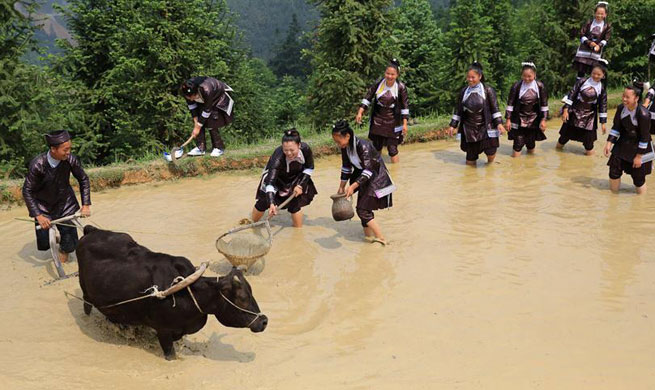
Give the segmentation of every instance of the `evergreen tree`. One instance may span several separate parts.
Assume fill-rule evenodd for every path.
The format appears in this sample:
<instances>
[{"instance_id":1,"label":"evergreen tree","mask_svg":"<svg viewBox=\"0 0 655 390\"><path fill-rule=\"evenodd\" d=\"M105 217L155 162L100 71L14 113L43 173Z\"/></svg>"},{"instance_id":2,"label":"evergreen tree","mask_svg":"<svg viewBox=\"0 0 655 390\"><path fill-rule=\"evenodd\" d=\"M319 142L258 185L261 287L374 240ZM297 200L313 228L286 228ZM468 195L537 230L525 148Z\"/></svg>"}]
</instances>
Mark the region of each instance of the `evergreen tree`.
<instances>
[{"instance_id":1,"label":"evergreen tree","mask_svg":"<svg viewBox=\"0 0 655 390\"><path fill-rule=\"evenodd\" d=\"M102 141L106 146L100 155L102 162L121 160L159 149L163 143L171 144L175 140L185 139L190 134L191 124L184 100L176 94L178 87L184 79L196 75L208 75L224 80L234 89L235 107L235 123L227 129L227 133L255 135L268 124L266 115L259 115L252 100L259 96L252 84L252 70L243 50L238 47L238 35L230 20L224 0L99 0L91 2L83 0L71 0L66 15L76 45L65 44L66 54L58 67L68 78L79 80L88 90L90 96L85 108L94 115Z\"/></svg>"},{"instance_id":2,"label":"evergreen tree","mask_svg":"<svg viewBox=\"0 0 655 390\"><path fill-rule=\"evenodd\" d=\"M297 77L303 79L309 74L309 65L306 60L302 56L302 50L307 48L306 42L302 37L302 29L294 12L287 34L286 39L276 49L276 53L269 63L270 68L278 77L287 76Z\"/></svg>"},{"instance_id":3,"label":"evergreen tree","mask_svg":"<svg viewBox=\"0 0 655 390\"><path fill-rule=\"evenodd\" d=\"M483 3L483 11L487 15L492 31L489 44L489 50L490 62L487 74L492 84L494 85L499 97L504 97L508 93L511 86L514 81L512 75L512 70L519 66L521 62L518 57L518 46L524 44L519 40L515 40L514 30L516 25L514 17L514 9L510 0L485 0Z\"/></svg>"},{"instance_id":4,"label":"evergreen tree","mask_svg":"<svg viewBox=\"0 0 655 390\"><path fill-rule=\"evenodd\" d=\"M18 80L29 72L29 67L21 62L21 58L26 52L34 47L34 30L29 17L22 14L18 9L29 15L34 9L36 5L33 1L19 1L14 7L14 1L3 1L0 5L0 173L8 175L21 165L20 157L24 156L24 150L16 140L22 140L24 128L16 123L22 117L37 114L24 104L24 95L26 85Z\"/></svg>"},{"instance_id":5,"label":"evergreen tree","mask_svg":"<svg viewBox=\"0 0 655 390\"><path fill-rule=\"evenodd\" d=\"M450 65L449 69L450 91L451 96L464 86L465 72L469 65L474 61L481 62L487 74L492 63L491 48L493 40L493 31L490 19L487 15L488 10L484 8L484 0L452 0L450 11L450 22L449 29L446 35Z\"/></svg>"},{"instance_id":6,"label":"evergreen tree","mask_svg":"<svg viewBox=\"0 0 655 390\"><path fill-rule=\"evenodd\" d=\"M603 57L609 59L609 85L622 86L629 84L635 78L645 81L647 77L648 58L647 53L652 41L651 35L655 32L653 25L655 18L655 0L641 0L636 2L624 0L611 2L608 18L613 27L612 35L606 50L604 50ZM589 3L588 7L593 6Z\"/></svg>"},{"instance_id":7,"label":"evergreen tree","mask_svg":"<svg viewBox=\"0 0 655 390\"><path fill-rule=\"evenodd\" d=\"M33 17L37 4L31 1L9 2L0 3L0 174L4 177L19 176L25 173L29 162L33 157L46 149L43 134L49 131L62 128L69 129L75 138L75 152L87 162L94 156L94 138L89 129L84 125L85 119L84 114L76 103L78 96L68 90L63 80L57 79L46 69L31 65L23 61L26 53L38 50L33 37L35 21Z\"/></svg>"},{"instance_id":8,"label":"evergreen tree","mask_svg":"<svg viewBox=\"0 0 655 390\"><path fill-rule=\"evenodd\" d=\"M415 115L424 115L432 111L442 112L444 110L450 110L451 100L441 92L449 81L445 76L447 72L444 60L448 55L443 43L444 37L431 13L430 0L405 0L394 12L394 24L393 35L395 39L395 51L401 63L401 71L400 78L409 87L411 110Z\"/></svg>"},{"instance_id":9,"label":"evergreen tree","mask_svg":"<svg viewBox=\"0 0 655 390\"><path fill-rule=\"evenodd\" d=\"M313 72L310 79L309 102L315 123L322 126L341 118L351 119L367 86L380 76L389 58L386 39L390 36L391 21L389 15L391 0L312 0L320 10L321 19L315 35L315 41L311 50L305 52L310 56Z\"/></svg>"}]
</instances>

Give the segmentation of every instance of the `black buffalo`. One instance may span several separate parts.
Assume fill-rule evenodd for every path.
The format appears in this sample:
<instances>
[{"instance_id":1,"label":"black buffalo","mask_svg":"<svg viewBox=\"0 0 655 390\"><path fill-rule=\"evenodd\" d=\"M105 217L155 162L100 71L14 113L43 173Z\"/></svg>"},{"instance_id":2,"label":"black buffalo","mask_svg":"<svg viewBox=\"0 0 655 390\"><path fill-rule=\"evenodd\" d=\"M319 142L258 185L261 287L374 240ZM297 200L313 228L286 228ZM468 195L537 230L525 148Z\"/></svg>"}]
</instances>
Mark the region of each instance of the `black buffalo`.
<instances>
[{"instance_id":1,"label":"black buffalo","mask_svg":"<svg viewBox=\"0 0 655 390\"><path fill-rule=\"evenodd\" d=\"M260 314L259 308L252 294L251 288L240 270L233 268L228 275L219 277L201 277L190 286L198 306L194 302L190 293L185 289L163 299L152 297L111 307L106 307L126 300L145 295L144 291L156 285L161 290L168 288L176 277L190 275L197 270L187 258L154 252L136 243L128 234L106 231L87 225L76 249L79 266L79 281L83 293L85 314L90 314L92 305L97 308L112 322L129 325L147 325L155 330L166 359L175 359L174 342L186 334L192 334L200 330L206 323L208 314L213 314L223 326L239 328L249 327L252 332L261 332L267 327L267 317Z\"/></svg>"}]
</instances>

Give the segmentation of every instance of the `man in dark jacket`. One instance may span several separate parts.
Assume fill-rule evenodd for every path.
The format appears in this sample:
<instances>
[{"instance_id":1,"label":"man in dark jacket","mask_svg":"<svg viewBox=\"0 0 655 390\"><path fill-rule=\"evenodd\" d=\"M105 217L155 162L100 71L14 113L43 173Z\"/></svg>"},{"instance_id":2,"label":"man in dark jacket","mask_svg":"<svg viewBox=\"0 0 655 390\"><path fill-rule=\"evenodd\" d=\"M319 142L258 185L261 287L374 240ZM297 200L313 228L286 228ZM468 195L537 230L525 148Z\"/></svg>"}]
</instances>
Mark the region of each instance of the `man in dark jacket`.
<instances>
[{"instance_id":1,"label":"man in dark jacket","mask_svg":"<svg viewBox=\"0 0 655 390\"><path fill-rule=\"evenodd\" d=\"M75 193L70 184L70 173L79 181L82 203L81 216L90 216L90 182L77 157L71 154L71 145L70 134L65 130L59 130L45 135L46 141L50 150L37 156L29 163L29 171L25 179L22 192L30 217L35 218L36 224L40 226L42 230L36 230L37 246L38 250L46 250L50 248L49 243L48 230L51 226L51 220L73 215L80 209ZM59 255L62 262L66 262L69 254L75 250L78 238L77 231L74 227L59 225L58 229L61 235Z\"/></svg>"}]
</instances>

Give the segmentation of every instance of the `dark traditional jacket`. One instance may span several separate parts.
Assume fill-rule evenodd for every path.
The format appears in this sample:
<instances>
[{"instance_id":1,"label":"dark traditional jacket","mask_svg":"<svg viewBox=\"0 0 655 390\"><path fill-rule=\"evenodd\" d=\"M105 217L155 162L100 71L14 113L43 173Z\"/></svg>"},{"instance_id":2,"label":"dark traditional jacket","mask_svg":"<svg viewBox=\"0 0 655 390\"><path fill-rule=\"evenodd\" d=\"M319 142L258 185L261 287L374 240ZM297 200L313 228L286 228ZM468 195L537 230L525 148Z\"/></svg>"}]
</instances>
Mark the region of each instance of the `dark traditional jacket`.
<instances>
[{"instance_id":1,"label":"dark traditional jacket","mask_svg":"<svg viewBox=\"0 0 655 390\"><path fill-rule=\"evenodd\" d=\"M395 126L402 126L403 122L403 119L409 119L410 114L409 109L409 105L408 92L405 84L397 80L396 81L398 92L396 99L396 103L392 104L389 108L394 108ZM378 110L381 108L377 98L377 91L381 83L386 80L382 77L369 87L365 96L361 103L361 107L365 109L372 105L372 111L370 117L370 123L372 123L373 118Z\"/></svg>"},{"instance_id":2,"label":"dark traditional jacket","mask_svg":"<svg viewBox=\"0 0 655 390\"><path fill-rule=\"evenodd\" d=\"M279 192L280 196L286 196L290 194L295 186L299 185L303 188L303 192L306 193L309 186L313 186L311 179L314 169L314 163L312 151L308 144L301 142L300 147L300 151L298 157L292 161L287 161L285 154L283 153L282 146L277 147L270 158L262 175L262 179L260 183L260 191L265 192L270 202L273 203L275 198L275 194Z\"/></svg>"},{"instance_id":3,"label":"dark traditional jacket","mask_svg":"<svg viewBox=\"0 0 655 390\"><path fill-rule=\"evenodd\" d=\"M233 91L226 83L211 77L196 77L195 80L200 83L198 90L202 100L202 103L186 99L188 107L191 113L192 117L197 117L199 122L202 124L211 116L212 111L221 110L226 114L226 118L231 118L234 101L227 92Z\"/></svg>"},{"instance_id":4,"label":"dark traditional jacket","mask_svg":"<svg viewBox=\"0 0 655 390\"><path fill-rule=\"evenodd\" d=\"M650 103L649 110L650 111L651 125L650 130L651 134L655 134L655 88L650 88L647 93L646 98L649 99Z\"/></svg>"},{"instance_id":5,"label":"dark traditional jacket","mask_svg":"<svg viewBox=\"0 0 655 390\"><path fill-rule=\"evenodd\" d=\"M538 127L542 119L546 117L549 109L548 104L548 96L547 91L544 85L541 81L536 80L538 90L539 98L538 104L536 104L532 107L523 107L519 95L523 81L521 80L513 85L510 90L506 110L506 119L511 119L512 129L518 129L521 123L520 116L521 110L529 110L537 113L537 116L533 123L533 127Z\"/></svg>"},{"instance_id":6,"label":"dark traditional jacket","mask_svg":"<svg viewBox=\"0 0 655 390\"><path fill-rule=\"evenodd\" d=\"M595 117L602 123L607 123L607 94L604 84L601 89L600 95L592 105L592 108L595 112ZM576 108L580 104L579 95L582 87L589 77L588 77L577 80L572 90L565 96L563 100L565 108ZM597 128L596 122L594 119L594 129Z\"/></svg>"},{"instance_id":7,"label":"dark traditional jacket","mask_svg":"<svg viewBox=\"0 0 655 390\"><path fill-rule=\"evenodd\" d=\"M595 19L591 19L587 23L583 25L580 31L581 44L576 54L576 57L590 58L594 60L600 59L602 51L609 41L612 29L611 24L605 19L600 35L593 37L591 26ZM590 41L597 44L602 48L596 53L589 45Z\"/></svg>"},{"instance_id":8,"label":"dark traditional jacket","mask_svg":"<svg viewBox=\"0 0 655 390\"><path fill-rule=\"evenodd\" d=\"M29 165L29 170L24 182L22 193L31 218L41 215L54 219L74 214L80 207L70 183L70 174L72 173L79 183L82 201L82 205L90 205L90 180L84 171L78 158L71 154L67 160L62 161L54 168L48 163L47 152L39 155L32 160Z\"/></svg>"},{"instance_id":9,"label":"dark traditional jacket","mask_svg":"<svg viewBox=\"0 0 655 390\"><path fill-rule=\"evenodd\" d=\"M341 180L355 182L359 183L359 187L360 195L382 198L394 192L396 188L391 179L381 155L375 148L369 140L354 138L355 148L349 146L341 150L342 159Z\"/></svg>"},{"instance_id":10,"label":"dark traditional jacket","mask_svg":"<svg viewBox=\"0 0 655 390\"><path fill-rule=\"evenodd\" d=\"M609 133L608 140L614 144L612 154L626 161L632 161L637 154L642 154L642 162L652 161L653 157L653 152L649 130L650 126L650 114L644 106L637 105L633 118L623 104L619 104L614 119L612 128Z\"/></svg>"},{"instance_id":11,"label":"dark traditional jacket","mask_svg":"<svg viewBox=\"0 0 655 390\"><path fill-rule=\"evenodd\" d=\"M481 84L485 94L484 98L485 102L483 111L486 130L479 132L466 132L463 125L464 121L462 119L468 114L465 108L464 96L469 87L464 87L458 96L454 115L452 117L450 124L451 127L455 128L459 127L459 133L465 133L465 138L467 142L478 142L491 137L498 137L498 133L496 129L502 122L502 115L499 111L498 107L497 96L494 89L486 85Z\"/></svg>"}]
</instances>

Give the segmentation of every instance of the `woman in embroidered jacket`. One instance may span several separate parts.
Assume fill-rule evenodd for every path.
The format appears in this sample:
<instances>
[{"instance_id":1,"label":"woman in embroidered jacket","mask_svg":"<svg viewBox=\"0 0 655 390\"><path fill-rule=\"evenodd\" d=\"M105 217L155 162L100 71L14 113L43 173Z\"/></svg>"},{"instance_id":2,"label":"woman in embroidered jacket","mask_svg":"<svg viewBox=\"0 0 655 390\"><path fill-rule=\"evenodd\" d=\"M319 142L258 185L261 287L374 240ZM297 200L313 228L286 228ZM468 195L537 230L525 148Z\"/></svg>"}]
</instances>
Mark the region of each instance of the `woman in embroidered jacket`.
<instances>
[{"instance_id":1,"label":"woman in embroidered jacket","mask_svg":"<svg viewBox=\"0 0 655 390\"><path fill-rule=\"evenodd\" d=\"M610 183L610 188L614 193L619 191L621 177L624 172L631 175L638 194L644 194L647 188L645 183L646 177L652 170L652 162L654 155L649 131L650 123L650 115L646 108L639 104L641 99L643 84L636 81L633 85L625 88L622 99L623 103L618 106L604 152L606 156L611 156L608 162Z\"/></svg>"},{"instance_id":2,"label":"woman in embroidered jacket","mask_svg":"<svg viewBox=\"0 0 655 390\"><path fill-rule=\"evenodd\" d=\"M310 204L317 193L315 186L311 178L314 170L314 162L311 149L308 144L302 142L299 133L294 129L286 130L282 138L282 145L276 148L269 160L262 175L256 195L256 203L252 211L252 219L255 223L260 220L267 208L271 216L276 215L278 211L276 206L282 203L294 193L295 197L285 208L291 213L293 227L302 227L303 217L301 208Z\"/></svg>"},{"instance_id":3,"label":"woman in embroidered jacket","mask_svg":"<svg viewBox=\"0 0 655 390\"><path fill-rule=\"evenodd\" d=\"M546 89L544 85L541 81L536 80L536 66L531 62L524 62L522 65L522 80L517 82L511 87L508 99L506 110L507 127L509 132L509 139L514 141L513 146L513 157L517 157L521 155L522 148L526 145L528 154L534 153L537 141L545 140L546 120L548 112L548 97Z\"/></svg>"},{"instance_id":4,"label":"woman in embroidered jacket","mask_svg":"<svg viewBox=\"0 0 655 390\"><path fill-rule=\"evenodd\" d=\"M379 225L375 219L374 210L387 208L392 206L392 194L396 189L380 154L368 140L357 139L349 125L345 120L340 120L333 127L332 133L333 139L341 150L342 159L341 178L338 193L342 193L349 197L358 192L356 211L361 221L366 239L372 242L378 242L386 246L387 242L383 236ZM350 180L350 185L346 185Z\"/></svg>"},{"instance_id":5,"label":"woman in embroidered jacket","mask_svg":"<svg viewBox=\"0 0 655 390\"><path fill-rule=\"evenodd\" d=\"M466 164L475 166L479 155L484 152L487 156L488 163L493 162L499 145L499 135L505 132L502 122L502 115L499 111L496 94L493 88L483 84L484 78L482 67L478 62L474 62L467 70L467 76L468 87L463 88L458 97L455 112L450 123L449 132L452 136L459 127L458 135L461 139L460 147L462 151L466 152Z\"/></svg>"},{"instance_id":6,"label":"woman in embroidered jacket","mask_svg":"<svg viewBox=\"0 0 655 390\"><path fill-rule=\"evenodd\" d=\"M408 92L405 84L397 80L400 68L398 60L392 59L386 68L384 78L378 80L369 87L356 116L355 121L361 124L363 114L368 107L372 106L370 118L369 138L380 153L386 145L392 163L399 163L398 145L402 143L407 133L407 123L409 116Z\"/></svg>"},{"instance_id":7,"label":"woman in embroidered jacket","mask_svg":"<svg viewBox=\"0 0 655 390\"><path fill-rule=\"evenodd\" d=\"M225 146L218 129L231 123L233 119L233 108L234 102L228 93L233 90L226 83L211 77L193 77L185 82L181 87L181 91L185 98L194 122L194 128L191 135L197 139L197 147L188 152L188 156L201 156L205 154L205 128L209 131L212 142L211 157L220 157L224 152ZM182 149L180 151L177 157L181 157Z\"/></svg>"},{"instance_id":8,"label":"woman in embroidered jacket","mask_svg":"<svg viewBox=\"0 0 655 390\"><path fill-rule=\"evenodd\" d=\"M607 93L602 81L606 74L605 62L602 60L593 68L591 77L577 80L573 88L563 100L565 104L562 113L563 124L560 130L560 137L557 144L557 149L562 149L567 142L572 139L583 143L587 155L593 155L594 142L597 138L597 117L601 123L602 133L606 134L607 110Z\"/></svg>"},{"instance_id":9,"label":"woman in embroidered jacket","mask_svg":"<svg viewBox=\"0 0 655 390\"><path fill-rule=\"evenodd\" d=\"M595 6L594 18L583 25L580 32L580 44L573 62L574 68L578 73L578 79L584 77L592 71L594 65L601 59L602 51L607 44L610 38L612 28L610 23L606 20L608 13L608 2L601 1Z\"/></svg>"}]
</instances>

